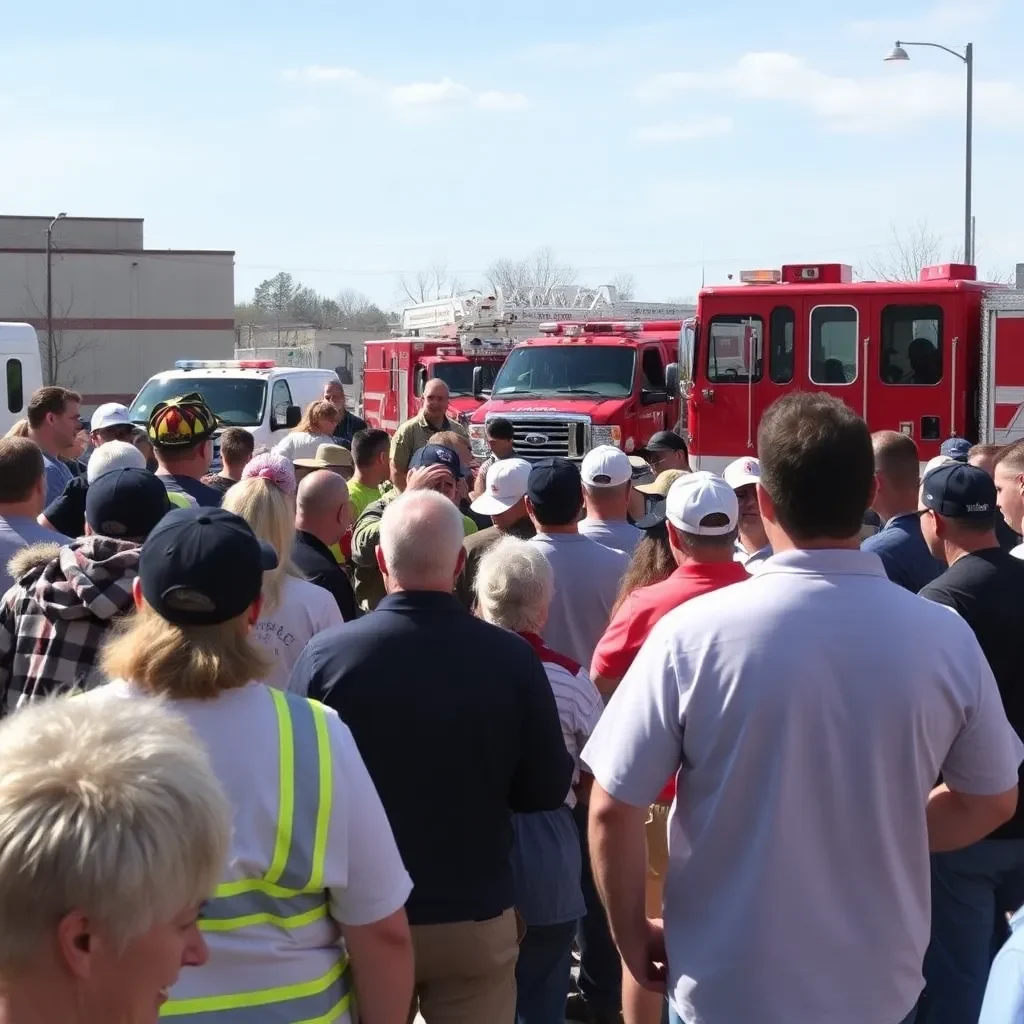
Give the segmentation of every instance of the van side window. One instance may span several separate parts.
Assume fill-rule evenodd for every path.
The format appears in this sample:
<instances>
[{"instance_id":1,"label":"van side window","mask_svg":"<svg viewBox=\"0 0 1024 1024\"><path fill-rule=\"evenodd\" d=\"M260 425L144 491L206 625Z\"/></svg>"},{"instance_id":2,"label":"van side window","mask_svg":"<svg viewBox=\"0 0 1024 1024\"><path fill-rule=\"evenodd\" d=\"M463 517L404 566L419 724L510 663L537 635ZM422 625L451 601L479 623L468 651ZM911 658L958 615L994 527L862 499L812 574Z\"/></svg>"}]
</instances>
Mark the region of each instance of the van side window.
<instances>
[{"instance_id":1,"label":"van side window","mask_svg":"<svg viewBox=\"0 0 1024 1024\"><path fill-rule=\"evenodd\" d=\"M794 348L795 314L790 307L775 307L772 311L769 322L769 340L770 352L769 365L771 381L778 384L787 384L792 381L794 370Z\"/></svg>"},{"instance_id":2,"label":"van side window","mask_svg":"<svg viewBox=\"0 0 1024 1024\"><path fill-rule=\"evenodd\" d=\"M891 305L884 308L882 314L882 344L880 352L880 375L883 382L888 384L925 386L939 384L943 374L942 319L942 308L936 305Z\"/></svg>"},{"instance_id":3,"label":"van side window","mask_svg":"<svg viewBox=\"0 0 1024 1024\"><path fill-rule=\"evenodd\" d=\"M667 388L664 368L660 351L655 347L649 347L643 350L641 359L642 381L642 389L646 391L659 392L665 392Z\"/></svg>"},{"instance_id":4,"label":"van side window","mask_svg":"<svg viewBox=\"0 0 1024 1024\"><path fill-rule=\"evenodd\" d=\"M810 380L817 385L842 385L851 383L856 379L858 370L858 310L849 306L818 306L811 311L810 322Z\"/></svg>"},{"instance_id":5,"label":"van side window","mask_svg":"<svg viewBox=\"0 0 1024 1024\"><path fill-rule=\"evenodd\" d=\"M746 383L750 380L759 382L762 372L762 352L763 320L758 316L724 315L712 318L708 330L707 357L706 372L709 383Z\"/></svg>"},{"instance_id":6,"label":"van side window","mask_svg":"<svg viewBox=\"0 0 1024 1024\"><path fill-rule=\"evenodd\" d=\"M286 421L288 407L293 404L289 386L286 379L279 379L274 382L272 393L271 407L273 419L282 427Z\"/></svg>"},{"instance_id":7,"label":"van side window","mask_svg":"<svg viewBox=\"0 0 1024 1024\"><path fill-rule=\"evenodd\" d=\"M17 413L22 411L24 404L23 381L23 370L21 361L15 358L7 359L6 367L7 406L10 413Z\"/></svg>"}]
</instances>

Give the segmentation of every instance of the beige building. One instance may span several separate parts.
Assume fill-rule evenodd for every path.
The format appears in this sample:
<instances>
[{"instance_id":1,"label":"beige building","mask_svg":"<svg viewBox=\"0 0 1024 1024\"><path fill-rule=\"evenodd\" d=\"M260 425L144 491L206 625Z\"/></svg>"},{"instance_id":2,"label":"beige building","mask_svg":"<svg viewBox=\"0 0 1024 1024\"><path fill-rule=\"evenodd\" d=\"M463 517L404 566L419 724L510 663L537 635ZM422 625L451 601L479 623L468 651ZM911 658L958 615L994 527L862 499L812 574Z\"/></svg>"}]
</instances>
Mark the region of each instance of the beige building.
<instances>
[{"instance_id":1,"label":"beige building","mask_svg":"<svg viewBox=\"0 0 1024 1024\"><path fill-rule=\"evenodd\" d=\"M129 401L147 378L183 358L231 358L234 350L234 252L228 251L145 249L142 219L65 217L53 222L49 260L47 253L47 230L51 217L0 216L0 321L28 321L39 334L44 381L64 384L80 391L87 410L104 401ZM47 316L47 263L52 281L52 317Z\"/></svg>"}]
</instances>

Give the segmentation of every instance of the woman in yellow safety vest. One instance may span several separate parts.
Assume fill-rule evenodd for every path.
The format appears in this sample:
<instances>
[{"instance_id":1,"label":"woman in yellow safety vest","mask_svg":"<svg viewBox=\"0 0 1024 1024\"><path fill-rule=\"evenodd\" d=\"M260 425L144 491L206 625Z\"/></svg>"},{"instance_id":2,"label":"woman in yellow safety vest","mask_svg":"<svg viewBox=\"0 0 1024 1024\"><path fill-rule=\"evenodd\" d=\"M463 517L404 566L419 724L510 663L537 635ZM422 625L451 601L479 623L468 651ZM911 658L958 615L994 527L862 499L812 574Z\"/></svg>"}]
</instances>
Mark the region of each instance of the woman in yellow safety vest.
<instances>
[{"instance_id":1,"label":"woman in yellow safety vest","mask_svg":"<svg viewBox=\"0 0 1024 1024\"><path fill-rule=\"evenodd\" d=\"M276 553L256 538L244 520L222 509L173 509L150 534L142 550L135 588L136 615L125 633L107 648L102 663L110 683L94 693L123 698L166 697L207 746L215 772L234 808L234 832L226 875L202 913L200 927L210 950L206 965L183 972L160 1015L187 1024L306 1024L355 1021L355 1006L365 1021L405 1024L412 995L412 949L404 908L411 887L381 803L348 729L330 708L257 682L269 669L268 657L247 635L259 617L262 573L276 567Z\"/></svg>"}]
</instances>

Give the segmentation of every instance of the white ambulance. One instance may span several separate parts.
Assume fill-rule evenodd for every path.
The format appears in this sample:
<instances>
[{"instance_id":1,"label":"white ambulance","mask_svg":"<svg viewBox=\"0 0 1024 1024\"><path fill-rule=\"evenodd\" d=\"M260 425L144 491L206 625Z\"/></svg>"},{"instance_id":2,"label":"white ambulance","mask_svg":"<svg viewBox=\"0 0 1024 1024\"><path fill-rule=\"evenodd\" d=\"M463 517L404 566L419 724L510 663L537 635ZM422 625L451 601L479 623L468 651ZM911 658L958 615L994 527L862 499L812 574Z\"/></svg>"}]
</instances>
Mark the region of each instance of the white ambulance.
<instances>
[{"instance_id":1,"label":"white ambulance","mask_svg":"<svg viewBox=\"0 0 1024 1024\"><path fill-rule=\"evenodd\" d=\"M20 419L25 418L27 405L33 393L42 386L42 376L39 343L35 329L27 323L8 322L0 324L0 358L3 362L4 376L6 388L5 400L0 408L0 435L4 434Z\"/></svg>"}]
</instances>

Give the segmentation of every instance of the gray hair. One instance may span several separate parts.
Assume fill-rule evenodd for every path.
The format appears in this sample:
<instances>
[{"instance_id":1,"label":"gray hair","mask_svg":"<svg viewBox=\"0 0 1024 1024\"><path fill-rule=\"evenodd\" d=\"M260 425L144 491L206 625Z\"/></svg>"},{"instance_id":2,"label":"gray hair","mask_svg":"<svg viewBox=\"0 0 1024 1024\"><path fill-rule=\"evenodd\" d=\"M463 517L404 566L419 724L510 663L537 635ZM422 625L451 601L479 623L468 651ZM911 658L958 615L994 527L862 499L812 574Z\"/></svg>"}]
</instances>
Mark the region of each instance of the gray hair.
<instances>
[{"instance_id":1,"label":"gray hair","mask_svg":"<svg viewBox=\"0 0 1024 1024\"><path fill-rule=\"evenodd\" d=\"M434 491L414 490L408 491L386 506L380 524L379 543L389 577L404 590L452 590L465 532L462 514L448 498Z\"/></svg>"},{"instance_id":2,"label":"gray hair","mask_svg":"<svg viewBox=\"0 0 1024 1024\"><path fill-rule=\"evenodd\" d=\"M554 572L539 546L514 537L505 537L490 548L480 560L475 581L478 609L483 620L516 632L540 632L545 623L554 593Z\"/></svg>"},{"instance_id":3,"label":"gray hair","mask_svg":"<svg viewBox=\"0 0 1024 1024\"><path fill-rule=\"evenodd\" d=\"M220 879L230 844L231 808L212 771L207 755L187 723L154 698L123 698L97 695L67 696L28 705L0 723L0 963L0 971L16 969L36 957L59 920L74 909L84 913L119 951L154 925L168 921L209 896Z\"/></svg>"}]
</instances>

